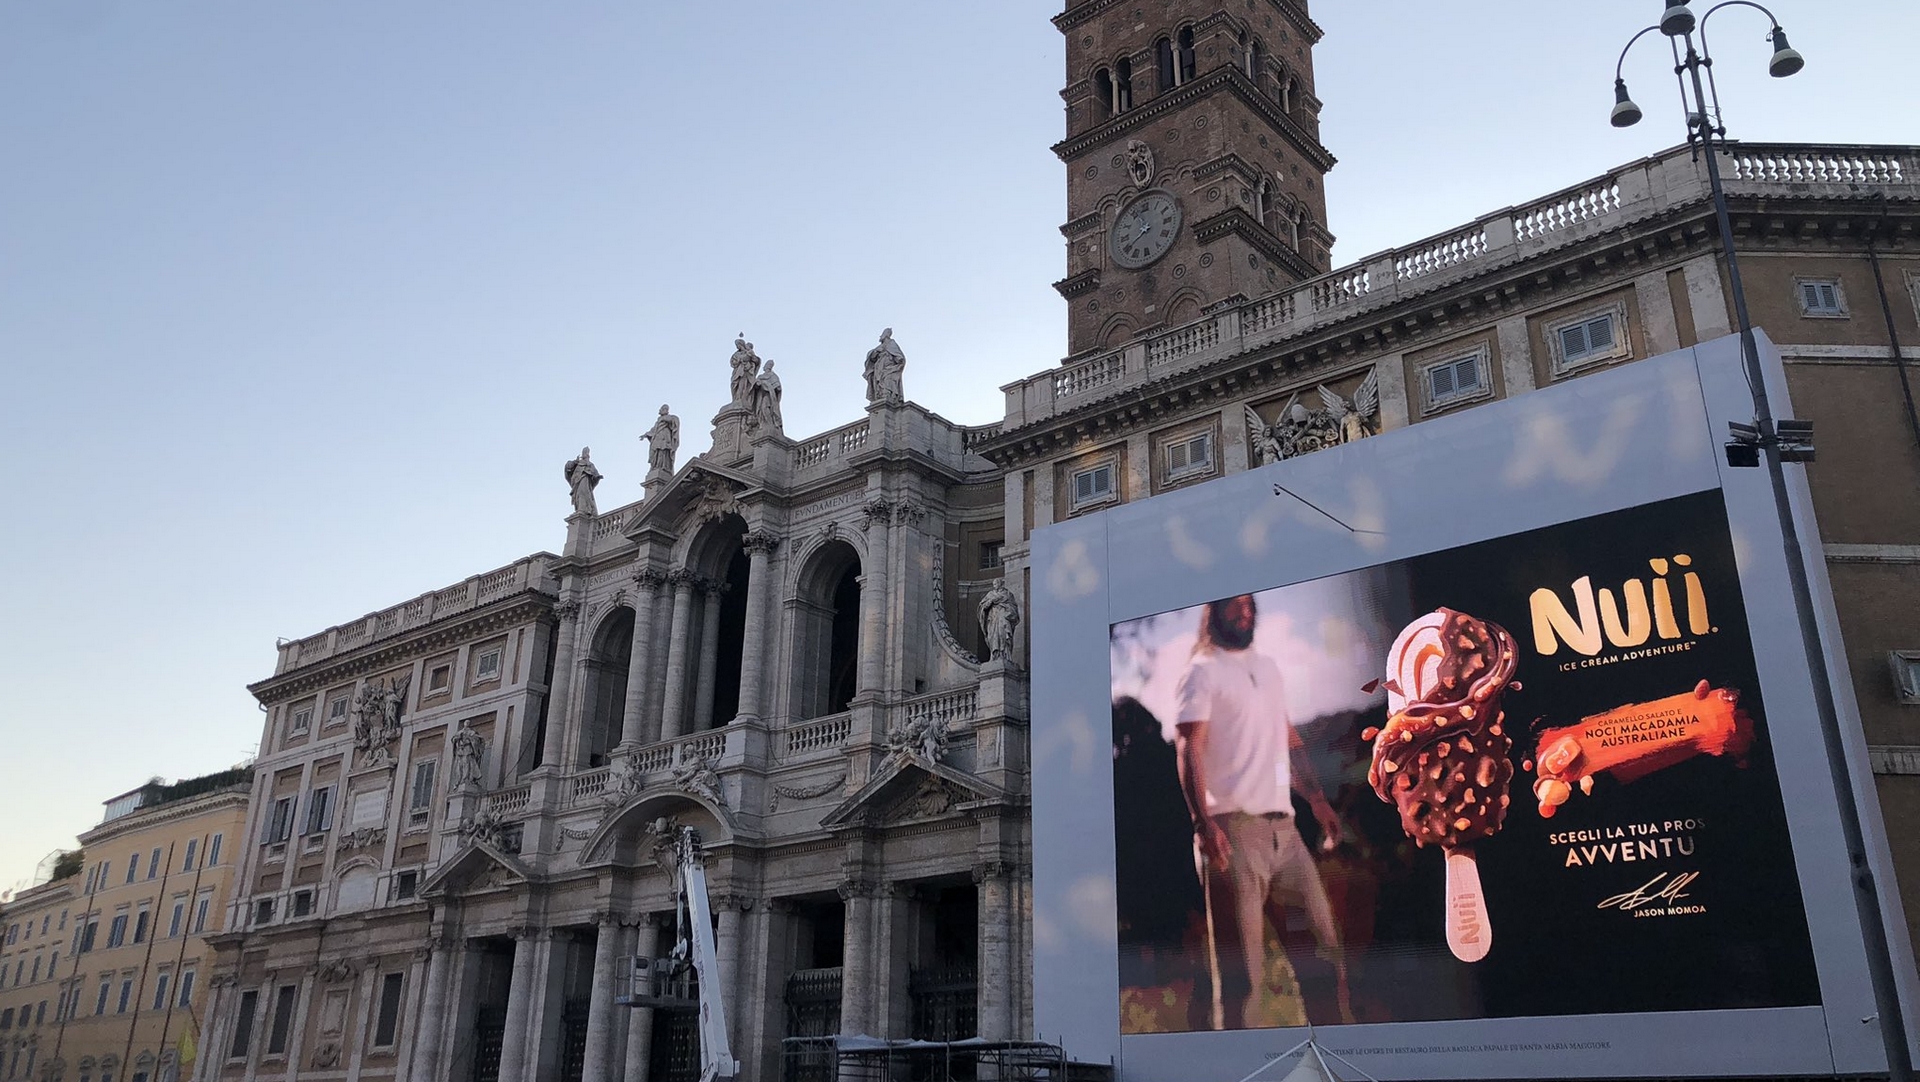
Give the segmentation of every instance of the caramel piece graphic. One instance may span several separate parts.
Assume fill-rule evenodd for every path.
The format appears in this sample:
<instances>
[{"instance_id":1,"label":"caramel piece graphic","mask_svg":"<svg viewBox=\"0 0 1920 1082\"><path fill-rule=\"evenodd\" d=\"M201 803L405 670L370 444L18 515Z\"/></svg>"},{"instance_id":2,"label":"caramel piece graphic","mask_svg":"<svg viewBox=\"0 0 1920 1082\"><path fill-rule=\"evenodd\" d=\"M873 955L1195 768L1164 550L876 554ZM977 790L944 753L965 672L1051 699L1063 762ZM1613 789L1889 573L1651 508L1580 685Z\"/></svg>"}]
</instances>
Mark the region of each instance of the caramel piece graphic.
<instances>
[{"instance_id":1,"label":"caramel piece graphic","mask_svg":"<svg viewBox=\"0 0 1920 1082\"><path fill-rule=\"evenodd\" d=\"M1447 880L1447 941L1452 952L1463 961L1477 962L1489 952L1492 937L1471 844L1500 830L1510 799L1512 738L1506 733L1500 703L1516 668L1517 650L1513 637L1501 626L1443 607L1408 625L1397 637L1388 655L1389 720L1383 729L1369 729L1362 735L1374 743L1368 778L1379 798L1397 807L1403 830L1421 847L1434 843L1445 849Z\"/></svg>"},{"instance_id":2,"label":"caramel piece graphic","mask_svg":"<svg viewBox=\"0 0 1920 1082\"><path fill-rule=\"evenodd\" d=\"M1692 691L1642 703L1628 704L1584 718L1576 725L1544 730L1538 735L1535 792L1542 817L1549 817L1570 798L1573 784L1590 795L1594 776L1604 773L1625 784L1700 755L1730 756L1742 767L1752 742L1752 720L1738 705L1739 692L1731 688L1714 688L1704 679Z\"/></svg>"}]
</instances>

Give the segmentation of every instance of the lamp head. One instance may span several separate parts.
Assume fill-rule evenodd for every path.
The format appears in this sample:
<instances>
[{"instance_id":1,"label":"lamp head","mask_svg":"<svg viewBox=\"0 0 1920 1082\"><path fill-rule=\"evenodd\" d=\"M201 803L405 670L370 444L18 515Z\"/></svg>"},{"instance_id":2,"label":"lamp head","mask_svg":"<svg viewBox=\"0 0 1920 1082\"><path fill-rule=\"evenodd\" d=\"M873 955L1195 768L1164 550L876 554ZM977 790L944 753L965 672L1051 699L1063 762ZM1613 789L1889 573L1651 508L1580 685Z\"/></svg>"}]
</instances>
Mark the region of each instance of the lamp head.
<instances>
[{"instance_id":1,"label":"lamp head","mask_svg":"<svg viewBox=\"0 0 1920 1082\"><path fill-rule=\"evenodd\" d=\"M1802 69L1805 63L1804 58L1798 51L1790 47L1785 32L1781 27L1775 26L1772 31L1771 36L1775 51L1769 63L1768 72L1772 77L1783 78L1793 75Z\"/></svg>"},{"instance_id":2,"label":"lamp head","mask_svg":"<svg viewBox=\"0 0 1920 1082\"><path fill-rule=\"evenodd\" d=\"M1638 122L1643 116L1641 109L1630 99L1624 79L1616 79L1615 91L1616 103L1612 110L1610 119L1613 126L1619 128L1629 127Z\"/></svg>"},{"instance_id":3,"label":"lamp head","mask_svg":"<svg viewBox=\"0 0 1920 1082\"><path fill-rule=\"evenodd\" d=\"M1661 16L1658 26L1662 33L1670 37L1678 37L1689 33L1695 28L1696 20L1693 12L1687 6L1687 0L1671 0Z\"/></svg>"}]
</instances>

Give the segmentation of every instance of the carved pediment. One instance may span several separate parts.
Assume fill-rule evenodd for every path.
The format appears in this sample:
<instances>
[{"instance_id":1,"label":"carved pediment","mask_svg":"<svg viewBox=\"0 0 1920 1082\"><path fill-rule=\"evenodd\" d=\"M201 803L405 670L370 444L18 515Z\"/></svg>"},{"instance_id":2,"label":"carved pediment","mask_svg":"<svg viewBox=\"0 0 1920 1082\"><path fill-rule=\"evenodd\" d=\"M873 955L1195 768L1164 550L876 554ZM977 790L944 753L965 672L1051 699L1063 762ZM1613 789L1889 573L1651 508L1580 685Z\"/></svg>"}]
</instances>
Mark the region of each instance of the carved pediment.
<instances>
[{"instance_id":1,"label":"carved pediment","mask_svg":"<svg viewBox=\"0 0 1920 1082\"><path fill-rule=\"evenodd\" d=\"M757 483L752 479L700 459L689 464L662 486L658 494L644 501L624 523L622 529L625 536L632 537L650 528L671 533L694 528L714 519L740 512L739 497Z\"/></svg>"},{"instance_id":2,"label":"carved pediment","mask_svg":"<svg viewBox=\"0 0 1920 1082\"><path fill-rule=\"evenodd\" d=\"M524 884L535 878L535 873L515 857L482 841L472 841L431 876L421 889L421 895L429 897L464 894Z\"/></svg>"},{"instance_id":3,"label":"carved pediment","mask_svg":"<svg viewBox=\"0 0 1920 1082\"><path fill-rule=\"evenodd\" d=\"M966 806L979 801L1009 801L1012 794L940 762L931 762L917 757L895 756L886 761L875 775L854 794L822 819L823 827L875 826L938 818L964 811Z\"/></svg>"}]
</instances>

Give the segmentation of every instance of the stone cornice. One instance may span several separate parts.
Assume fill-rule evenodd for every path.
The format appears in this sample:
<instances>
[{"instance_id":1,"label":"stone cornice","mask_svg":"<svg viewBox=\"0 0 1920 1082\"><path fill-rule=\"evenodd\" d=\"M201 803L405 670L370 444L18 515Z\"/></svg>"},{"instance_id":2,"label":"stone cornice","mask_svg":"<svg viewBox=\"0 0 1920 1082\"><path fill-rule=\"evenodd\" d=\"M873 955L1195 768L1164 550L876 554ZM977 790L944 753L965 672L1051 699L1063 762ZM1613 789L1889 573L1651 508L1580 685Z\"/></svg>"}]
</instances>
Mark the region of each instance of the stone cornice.
<instances>
[{"instance_id":1,"label":"stone cornice","mask_svg":"<svg viewBox=\"0 0 1920 1082\"><path fill-rule=\"evenodd\" d=\"M1236 171L1251 184L1263 171L1234 152L1229 151L1194 168L1193 177L1196 182L1210 179L1223 172Z\"/></svg>"},{"instance_id":2,"label":"stone cornice","mask_svg":"<svg viewBox=\"0 0 1920 1082\"><path fill-rule=\"evenodd\" d=\"M1098 288L1101 280L1101 268L1094 267L1053 283L1053 287L1065 299L1069 300L1085 294Z\"/></svg>"},{"instance_id":3,"label":"stone cornice","mask_svg":"<svg viewBox=\"0 0 1920 1082\"><path fill-rule=\"evenodd\" d=\"M140 809L81 833L77 839L83 848L115 839L129 833L150 829L163 824L176 822L219 810L223 806L246 806L253 786L250 782L145 809Z\"/></svg>"},{"instance_id":4,"label":"stone cornice","mask_svg":"<svg viewBox=\"0 0 1920 1082\"><path fill-rule=\"evenodd\" d=\"M387 639L308 667L297 669L248 685L248 690L262 703L270 704L317 690L369 672L378 671L448 645L535 620L554 610L556 600L547 594L529 591L463 613L445 623L431 624L410 633Z\"/></svg>"},{"instance_id":5,"label":"stone cornice","mask_svg":"<svg viewBox=\"0 0 1920 1082\"><path fill-rule=\"evenodd\" d=\"M1314 137L1278 108L1278 104L1265 97L1237 67L1225 66L1215 69L1174 90L1159 95L1153 99L1080 134L1055 144L1051 149L1063 161L1067 162L1095 148L1103 146L1172 112L1189 106L1222 89L1230 90L1236 98L1257 112L1294 147L1295 151L1323 173L1331 169L1337 161Z\"/></svg>"},{"instance_id":6,"label":"stone cornice","mask_svg":"<svg viewBox=\"0 0 1920 1082\"><path fill-rule=\"evenodd\" d=\"M1097 231L1101 223L1101 214L1097 211L1079 216L1061 225L1059 229L1063 236L1072 239L1090 232Z\"/></svg>"},{"instance_id":7,"label":"stone cornice","mask_svg":"<svg viewBox=\"0 0 1920 1082\"><path fill-rule=\"evenodd\" d=\"M1193 235L1198 243L1205 244L1229 235L1236 236L1257 249L1292 275L1297 280L1305 280L1314 276L1318 270L1295 251L1283 244L1241 207L1230 207L1222 212L1197 222L1192 227Z\"/></svg>"},{"instance_id":8,"label":"stone cornice","mask_svg":"<svg viewBox=\"0 0 1920 1082\"><path fill-rule=\"evenodd\" d=\"M1051 21L1063 34L1112 9L1120 6L1125 0L1092 0L1054 16ZM1324 32L1308 15L1304 9L1289 0L1266 0L1271 7L1293 22L1296 28L1309 37L1308 45L1316 44L1323 36Z\"/></svg>"}]
</instances>

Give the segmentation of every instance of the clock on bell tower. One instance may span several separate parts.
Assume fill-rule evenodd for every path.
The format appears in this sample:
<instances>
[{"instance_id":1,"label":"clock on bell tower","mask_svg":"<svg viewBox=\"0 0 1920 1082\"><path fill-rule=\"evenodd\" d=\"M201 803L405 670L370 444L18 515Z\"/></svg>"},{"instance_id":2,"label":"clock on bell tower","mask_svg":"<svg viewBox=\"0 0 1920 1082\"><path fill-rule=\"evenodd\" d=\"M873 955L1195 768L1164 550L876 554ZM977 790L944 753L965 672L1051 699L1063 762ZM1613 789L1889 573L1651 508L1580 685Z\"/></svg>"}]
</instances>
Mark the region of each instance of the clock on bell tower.
<instances>
[{"instance_id":1,"label":"clock on bell tower","mask_svg":"<svg viewBox=\"0 0 1920 1082\"><path fill-rule=\"evenodd\" d=\"M1185 322L1212 306L1269 294L1331 268L1322 179L1335 161L1318 140L1318 101L1313 92L1311 49L1322 35L1302 0L1070 0L1054 22L1067 38L1066 138L1052 148L1068 167L1067 276L1054 285L1069 304L1069 355L1114 347L1145 331Z\"/></svg>"}]
</instances>

